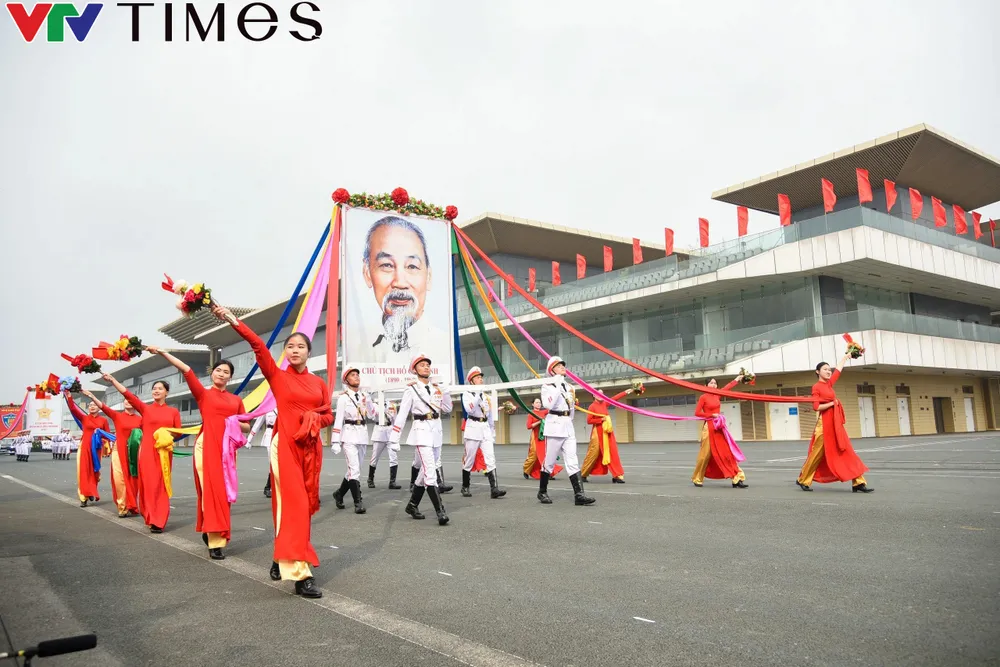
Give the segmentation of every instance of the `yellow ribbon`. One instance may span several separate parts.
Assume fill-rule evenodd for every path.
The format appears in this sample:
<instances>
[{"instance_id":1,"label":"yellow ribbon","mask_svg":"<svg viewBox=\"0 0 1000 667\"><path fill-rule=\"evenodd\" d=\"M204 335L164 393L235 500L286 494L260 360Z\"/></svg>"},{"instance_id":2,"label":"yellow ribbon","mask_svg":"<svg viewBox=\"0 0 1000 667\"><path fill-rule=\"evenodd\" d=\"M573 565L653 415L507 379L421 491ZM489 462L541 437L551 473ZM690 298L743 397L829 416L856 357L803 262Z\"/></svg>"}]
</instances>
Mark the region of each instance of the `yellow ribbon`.
<instances>
[{"instance_id":1,"label":"yellow ribbon","mask_svg":"<svg viewBox=\"0 0 1000 667\"><path fill-rule=\"evenodd\" d=\"M161 469L168 498L172 496L171 473L171 468L170 455L173 451L174 439L171 433L172 429L161 427L154 432L154 442L160 461Z\"/></svg>"}]
</instances>

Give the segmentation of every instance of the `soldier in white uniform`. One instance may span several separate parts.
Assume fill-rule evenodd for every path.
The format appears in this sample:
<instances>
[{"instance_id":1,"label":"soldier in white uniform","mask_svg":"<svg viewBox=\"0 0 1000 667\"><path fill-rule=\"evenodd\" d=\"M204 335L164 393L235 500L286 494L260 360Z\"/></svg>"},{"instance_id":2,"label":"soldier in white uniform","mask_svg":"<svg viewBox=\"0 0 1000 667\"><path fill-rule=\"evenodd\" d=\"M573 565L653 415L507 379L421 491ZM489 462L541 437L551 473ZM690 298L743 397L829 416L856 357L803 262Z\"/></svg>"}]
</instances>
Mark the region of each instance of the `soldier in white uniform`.
<instances>
[{"instance_id":1,"label":"soldier in white uniform","mask_svg":"<svg viewBox=\"0 0 1000 667\"><path fill-rule=\"evenodd\" d=\"M506 496L506 491L499 488L497 483L494 451L495 435L495 416L491 398L482 391L465 391L462 396L463 404L467 417L464 433L465 450L461 496L471 497L470 486L472 469L475 463L477 451L482 450L487 470L487 477L489 481L491 498L496 499ZM483 384L483 374L479 366L473 366L466 375L466 384L479 385Z\"/></svg>"},{"instance_id":2,"label":"soldier in white uniform","mask_svg":"<svg viewBox=\"0 0 1000 667\"><path fill-rule=\"evenodd\" d=\"M366 459L366 451L368 443L367 419L369 415L369 398L366 392L360 391L360 376L358 368L348 366L342 374L342 383L347 387L338 398L336 406L336 417L331 439L331 445L335 454L339 454L342 448L347 466L347 471L340 487L333 495L337 509L344 509L344 495L350 490L357 515L366 513L362 500L360 485L360 474L362 462Z\"/></svg>"},{"instance_id":3,"label":"soldier in white uniform","mask_svg":"<svg viewBox=\"0 0 1000 667\"><path fill-rule=\"evenodd\" d=\"M573 487L576 505L589 505L594 503L595 499L584 495L580 478L580 470L577 453L577 444L573 420L576 402L574 388L565 379L565 362L559 356L552 356L548 361L547 374L558 379L555 383L541 386L541 397L543 408L548 410L544 423L544 431L546 442L546 454L540 475L540 484L537 499L544 504L552 504L551 500L547 494L548 481L557 459L561 453L565 468Z\"/></svg>"},{"instance_id":4,"label":"soldier in white uniform","mask_svg":"<svg viewBox=\"0 0 1000 667\"><path fill-rule=\"evenodd\" d=\"M384 414L380 417L377 401L371 400L369 404L370 408L369 417L375 424L371 437L372 454L370 462L367 484L369 488L375 488L374 478L378 462L383 452L388 451L390 468L389 489L398 490L402 487L396 483L398 464L399 443L390 443L393 422L397 413L394 405L390 401L386 404Z\"/></svg>"},{"instance_id":5,"label":"soldier in white uniform","mask_svg":"<svg viewBox=\"0 0 1000 667\"><path fill-rule=\"evenodd\" d=\"M425 491L430 498L441 526L449 522L437 485L438 476L435 460L435 449L441 447L443 440L441 413L452 411L452 400L450 394L438 385L430 382L430 359L422 354L412 358L409 368L417 377L417 381L409 385L403 394L400 407L392 429L391 442L399 442L406 420L412 416L413 421L406 443L414 447L416 460L420 460L420 468L414 484L410 500L404 510L415 519L424 519L418 508Z\"/></svg>"},{"instance_id":6,"label":"soldier in white uniform","mask_svg":"<svg viewBox=\"0 0 1000 667\"><path fill-rule=\"evenodd\" d=\"M32 443L32 439L30 435L21 435L15 441L15 449L17 456L17 461L24 462L28 462L31 451Z\"/></svg>"},{"instance_id":7,"label":"soldier in white uniform","mask_svg":"<svg viewBox=\"0 0 1000 667\"><path fill-rule=\"evenodd\" d=\"M263 435L262 444L266 447L268 455L267 461L270 462L270 456L272 441L275 434L274 430L277 417L277 410L275 409L256 419L247 437L247 448L259 429L263 426L265 430ZM269 498L272 496L271 486L272 478L269 463L268 466L268 475L264 491L264 495Z\"/></svg>"}]
</instances>

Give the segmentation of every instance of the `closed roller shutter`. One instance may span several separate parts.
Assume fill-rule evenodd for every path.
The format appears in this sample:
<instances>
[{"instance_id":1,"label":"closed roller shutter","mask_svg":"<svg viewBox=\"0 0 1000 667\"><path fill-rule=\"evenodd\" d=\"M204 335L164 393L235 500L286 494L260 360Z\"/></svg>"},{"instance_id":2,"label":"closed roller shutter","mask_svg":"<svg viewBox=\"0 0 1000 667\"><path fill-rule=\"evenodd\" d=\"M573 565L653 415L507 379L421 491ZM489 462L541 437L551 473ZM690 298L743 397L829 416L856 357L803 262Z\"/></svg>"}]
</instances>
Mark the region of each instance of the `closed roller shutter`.
<instances>
[{"instance_id":1,"label":"closed roller shutter","mask_svg":"<svg viewBox=\"0 0 1000 667\"><path fill-rule=\"evenodd\" d=\"M703 422L698 420L671 421L633 414L633 433L635 442L652 442L697 441L700 436L700 429ZM682 416L694 416L695 404L662 406L664 405L647 406L643 409L661 414L672 414Z\"/></svg>"},{"instance_id":2,"label":"closed roller shutter","mask_svg":"<svg viewBox=\"0 0 1000 667\"><path fill-rule=\"evenodd\" d=\"M527 445L530 441L530 432L526 427L527 417L522 409L510 416L508 421L509 429L509 440L511 444L522 444Z\"/></svg>"}]
</instances>

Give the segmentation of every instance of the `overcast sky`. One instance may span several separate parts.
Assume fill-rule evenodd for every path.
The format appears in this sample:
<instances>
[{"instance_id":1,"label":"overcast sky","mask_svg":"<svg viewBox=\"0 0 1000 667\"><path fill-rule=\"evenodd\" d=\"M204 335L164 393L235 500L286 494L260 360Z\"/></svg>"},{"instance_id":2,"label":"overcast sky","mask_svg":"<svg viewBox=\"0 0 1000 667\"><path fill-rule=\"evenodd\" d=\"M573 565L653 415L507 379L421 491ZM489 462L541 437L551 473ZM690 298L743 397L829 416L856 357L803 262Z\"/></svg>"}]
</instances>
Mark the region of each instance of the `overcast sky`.
<instances>
[{"instance_id":1,"label":"overcast sky","mask_svg":"<svg viewBox=\"0 0 1000 667\"><path fill-rule=\"evenodd\" d=\"M1000 157L1000 52L994 31L1000 23L1000 2L764 2L404 1L321 1L322 39L304 44L287 35L289 2L272 2L283 23L269 43L248 43L236 31L235 14L244 3L229 3L225 43L162 42L162 3L143 20L142 42L129 42L129 11L107 3L86 42L56 44L24 43L9 16L0 18L0 214L4 235L0 275L4 288L0 402L20 402L25 386L71 370L58 353L76 354L125 332L152 342L169 342L155 330L176 316L172 297L158 288L162 273L208 283L222 303L256 307L287 298L331 212L330 192L337 187L380 192L402 185L414 196L460 209L460 221L490 211L661 242L664 225L676 228L678 245L695 245L698 216L713 220L713 237L735 237L735 208L709 199L714 190L923 122ZM751 213L751 232L777 224L772 217ZM995 204L982 211L1000 217Z\"/></svg>"}]
</instances>

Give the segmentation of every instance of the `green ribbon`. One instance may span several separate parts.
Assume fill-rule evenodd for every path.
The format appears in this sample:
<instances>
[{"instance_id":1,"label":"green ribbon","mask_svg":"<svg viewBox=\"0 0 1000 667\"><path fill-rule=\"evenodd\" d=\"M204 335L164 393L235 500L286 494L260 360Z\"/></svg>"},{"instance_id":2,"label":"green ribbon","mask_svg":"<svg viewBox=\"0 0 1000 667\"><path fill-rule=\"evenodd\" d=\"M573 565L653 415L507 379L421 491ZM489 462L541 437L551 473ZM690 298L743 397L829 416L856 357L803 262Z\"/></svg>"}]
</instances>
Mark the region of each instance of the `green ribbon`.
<instances>
[{"instance_id":1,"label":"green ribbon","mask_svg":"<svg viewBox=\"0 0 1000 667\"><path fill-rule=\"evenodd\" d=\"M468 271L463 258L459 252L457 259L462 275L465 289L471 309L479 331L487 351L495 367L502 382L510 382L509 378L492 343L487 335L484 322L476 299L473 294ZM507 391L520 407L537 419L543 419L535 413L524 402L512 387ZM457 248L457 236L452 229L453 248Z\"/></svg>"},{"instance_id":2,"label":"green ribbon","mask_svg":"<svg viewBox=\"0 0 1000 667\"><path fill-rule=\"evenodd\" d=\"M130 433L127 443L128 453L128 462L130 475L134 477L138 477L138 454L142 439L142 430L139 428L134 428Z\"/></svg>"}]
</instances>

